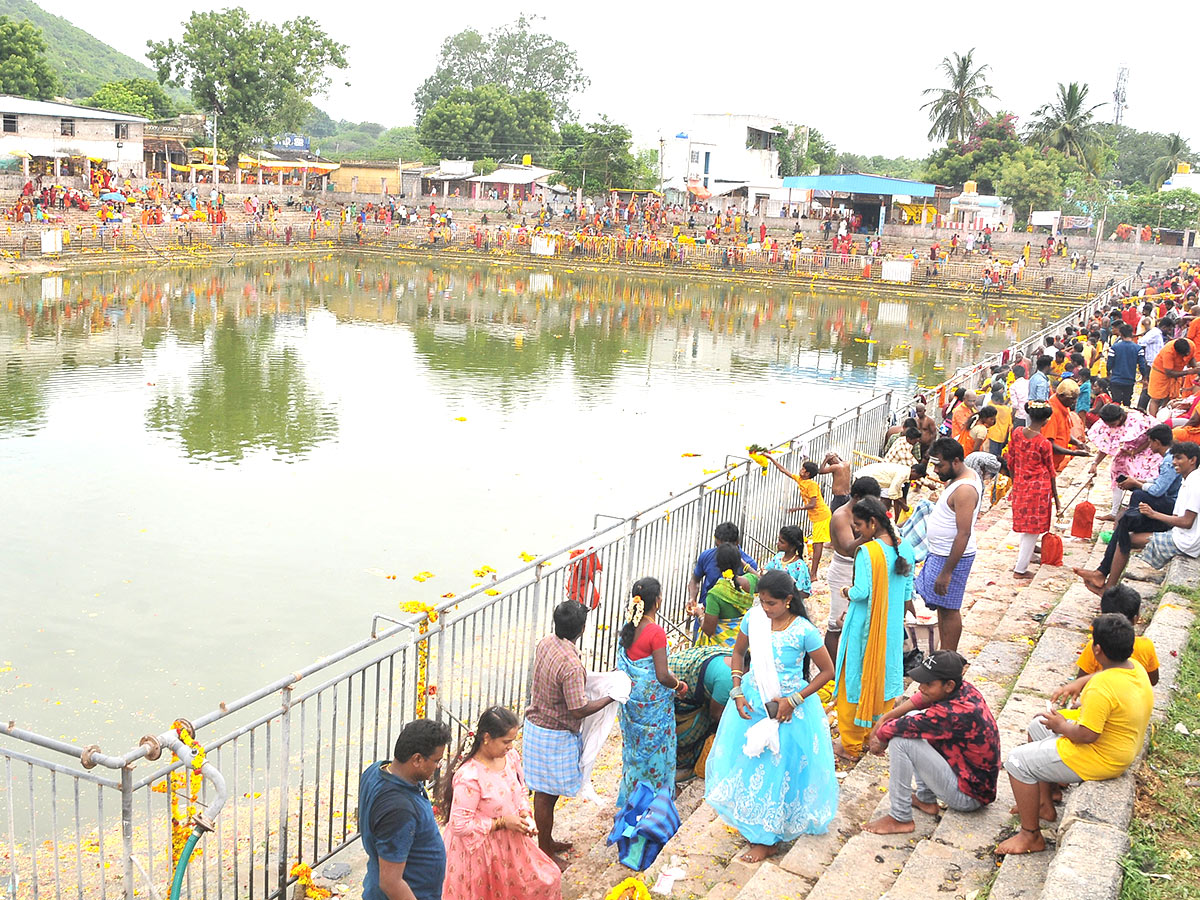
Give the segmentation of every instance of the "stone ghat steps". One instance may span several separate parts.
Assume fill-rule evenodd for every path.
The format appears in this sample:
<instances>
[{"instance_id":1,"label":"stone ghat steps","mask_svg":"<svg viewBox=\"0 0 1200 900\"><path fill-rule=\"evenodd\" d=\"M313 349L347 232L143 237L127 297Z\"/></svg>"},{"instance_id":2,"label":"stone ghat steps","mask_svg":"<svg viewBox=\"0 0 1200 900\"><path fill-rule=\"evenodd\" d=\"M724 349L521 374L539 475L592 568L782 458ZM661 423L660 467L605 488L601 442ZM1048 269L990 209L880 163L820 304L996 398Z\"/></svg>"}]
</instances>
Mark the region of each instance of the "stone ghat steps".
<instances>
[{"instance_id":1,"label":"stone ghat steps","mask_svg":"<svg viewBox=\"0 0 1200 900\"><path fill-rule=\"evenodd\" d=\"M755 866L738 859L746 842L702 801L703 782L690 782L680 790L678 802L683 825L645 876L650 884L673 854L687 860L687 877L675 883L673 897L754 900L765 897L824 900L914 896L937 882L941 892L960 897L995 878L996 864L991 850L1015 821L1008 812L1012 799L1003 775L1000 798L985 811L968 815L946 812L938 819L916 812L917 831L905 836L878 836L860 831L862 823L886 811L887 759L868 755L843 776L838 813L826 834L801 837L781 855ZM1011 567L1015 546L1008 503L1002 502L980 516L979 553L969 584L961 651L973 660L969 677L989 701L1002 728L1005 754L1024 739L1024 727L1037 709L1044 708L1045 693L1035 701L1009 701L1039 635L1063 594L1076 581L1069 567L1082 564L1093 550L1091 543L1066 539L1063 568L1043 567L1029 583L1012 579ZM564 873L564 900L596 900L631 872L615 863L615 853L601 838ZM1047 645L1032 684L1060 684L1069 676L1081 638L1072 634L1065 649L1061 639ZM1073 463L1060 478L1060 491L1066 498L1072 480L1083 481L1082 465ZM1062 671L1051 676L1043 671L1053 663ZM611 826L611 812L603 814L604 832Z\"/></svg>"}]
</instances>

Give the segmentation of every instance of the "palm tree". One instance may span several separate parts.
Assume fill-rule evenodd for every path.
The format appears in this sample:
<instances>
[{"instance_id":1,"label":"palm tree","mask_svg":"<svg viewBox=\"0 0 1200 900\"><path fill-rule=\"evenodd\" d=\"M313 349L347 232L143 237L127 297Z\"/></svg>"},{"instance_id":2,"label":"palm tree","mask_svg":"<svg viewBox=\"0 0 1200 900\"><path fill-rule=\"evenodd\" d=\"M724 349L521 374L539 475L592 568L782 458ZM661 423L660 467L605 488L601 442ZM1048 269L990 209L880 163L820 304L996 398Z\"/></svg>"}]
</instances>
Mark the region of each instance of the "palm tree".
<instances>
[{"instance_id":1,"label":"palm tree","mask_svg":"<svg viewBox=\"0 0 1200 900\"><path fill-rule=\"evenodd\" d=\"M1152 185L1156 190L1160 188L1166 180L1176 173L1179 162L1186 162L1191 155L1187 142L1176 132L1167 137L1163 155L1157 158L1150 167L1149 173Z\"/></svg>"},{"instance_id":2,"label":"palm tree","mask_svg":"<svg viewBox=\"0 0 1200 900\"><path fill-rule=\"evenodd\" d=\"M1073 82L1068 85L1058 84L1058 96L1053 102L1043 105L1035 113L1027 135L1039 146L1056 150L1071 158L1078 160L1091 174L1097 174L1097 152L1102 142L1093 113L1105 103L1087 106L1088 85Z\"/></svg>"},{"instance_id":3,"label":"palm tree","mask_svg":"<svg viewBox=\"0 0 1200 900\"><path fill-rule=\"evenodd\" d=\"M985 74L990 67L986 64L975 67L972 49L962 56L955 52L952 57L944 57L939 68L945 75L950 87L925 89L923 95L934 95L933 99L920 108L928 110L932 126L928 134L929 141L956 139L962 141L968 138L976 122L991 115L981 104L982 99L995 98L992 90L985 80Z\"/></svg>"}]
</instances>

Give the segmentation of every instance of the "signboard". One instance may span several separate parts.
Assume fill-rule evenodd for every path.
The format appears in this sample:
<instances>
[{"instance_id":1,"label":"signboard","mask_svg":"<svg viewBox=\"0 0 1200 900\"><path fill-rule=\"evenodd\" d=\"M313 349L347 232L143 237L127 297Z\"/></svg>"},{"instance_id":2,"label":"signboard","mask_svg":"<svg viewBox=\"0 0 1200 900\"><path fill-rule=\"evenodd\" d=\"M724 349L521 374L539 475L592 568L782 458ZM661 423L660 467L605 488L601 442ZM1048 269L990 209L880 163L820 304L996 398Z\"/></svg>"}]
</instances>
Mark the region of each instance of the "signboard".
<instances>
[{"instance_id":1,"label":"signboard","mask_svg":"<svg viewBox=\"0 0 1200 900\"><path fill-rule=\"evenodd\" d=\"M277 139L274 145L274 149L285 150L297 150L308 151L310 148L310 139L306 136L288 133Z\"/></svg>"},{"instance_id":2,"label":"signboard","mask_svg":"<svg viewBox=\"0 0 1200 900\"><path fill-rule=\"evenodd\" d=\"M1061 211L1036 211L1032 211L1029 224L1036 226L1042 226L1055 227L1061 216Z\"/></svg>"},{"instance_id":3,"label":"signboard","mask_svg":"<svg viewBox=\"0 0 1200 900\"><path fill-rule=\"evenodd\" d=\"M1093 224L1093 217L1089 215L1087 216L1063 216L1061 220L1061 227L1063 230L1070 229L1090 229Z\"/></svg>"},{"instance_id":4,"label":"signboard","mask_svg":"<svg viewBox=\"0 0 1200 900\"><path fill-rule=\"evenodd\" d=\"M911 260L895 260L883 259L882 263L881 278L885 281L905 283L911 282L913 264Z\"/></svg>"},{"instance_id":5,"label":"signboard","mask_svg":"<svg viewBox=\"0 0 1200 900\"><path fill-rule=\"evenodd\" d=\"M144 137L175 138L179 139L200 137L207 132L203 116L188 116L165 122L152 122L144 124Z\"/></svg>"},{"instance_id":6,"label":"signboard","mask_svg":"<svg viewBox=\"0 0 1200 900\"><path fill-rule=\"evenodd\" d=\"M552 238L545 235L534 235L531 240L530 251L532 255L549 256L555 255L555 243Z\"/></svg>"},{"instance_id":7,"label":"signboard","mask_svg":"<svg viewBox=\"0 0 1200 900\"><path fill-rule=\"evenodd\" d=\"M61 253L63 244L62 239L62 229L49 229L41 233L41 253L48 254Z\"/></svg>"}]
</instances>

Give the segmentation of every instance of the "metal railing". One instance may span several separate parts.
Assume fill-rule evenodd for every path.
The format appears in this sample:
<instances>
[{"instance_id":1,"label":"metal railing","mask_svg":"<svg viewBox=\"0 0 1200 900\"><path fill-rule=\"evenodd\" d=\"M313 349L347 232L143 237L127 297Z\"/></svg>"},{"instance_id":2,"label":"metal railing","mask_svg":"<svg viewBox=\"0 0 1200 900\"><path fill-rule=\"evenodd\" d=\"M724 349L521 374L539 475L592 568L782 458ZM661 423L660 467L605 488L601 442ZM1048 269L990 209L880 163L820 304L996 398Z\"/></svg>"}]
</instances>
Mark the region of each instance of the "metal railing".
<instances>
[{"instance_id":1,"label":"metal railing","mask_svg":"<svg viewBox=\"0 0 1200 900\"><path fill-rule=\"evenodd\" d=\"M585 664L596 669L612 668L630 583L642 575L654 574L664 585L664 619L684 622L686 587L696 555L711 544L714 526L727 520L739 524L748 550L773 546L780 526L804 517L785 513L797 497L793 481L748 459L733 456L725 469L627 517L597 515L594 532L436 607L408 604L404 619L376 616L370 636L189 722L228 785L229 801L187 872L183 897L270 899L285 896L295 863L317 866L357 839L357 777L372 761L388 757L401 724L419 716L449 717L460 734L491 704L522 708L527 699L534 651L539 638L550 632L553 606L569 595L599 600L581 641ZM172 872L171 774L184 763L153 762L152 738L116 757L0 722L0 753L5 778L0 786L0 880L9 898L162 896ZM806 456L819 459L831 449L851 459L856 451L878 454L885 427L896 413L891 392L877 395L775 446L773 456L792 472ZM1050 327L1059 329L1112 298L1111 290ZM952 377L951 384L965 383L998 355ZM209 800L207 781L196 799L201 811Z\"/></svg>"}]
</instances>

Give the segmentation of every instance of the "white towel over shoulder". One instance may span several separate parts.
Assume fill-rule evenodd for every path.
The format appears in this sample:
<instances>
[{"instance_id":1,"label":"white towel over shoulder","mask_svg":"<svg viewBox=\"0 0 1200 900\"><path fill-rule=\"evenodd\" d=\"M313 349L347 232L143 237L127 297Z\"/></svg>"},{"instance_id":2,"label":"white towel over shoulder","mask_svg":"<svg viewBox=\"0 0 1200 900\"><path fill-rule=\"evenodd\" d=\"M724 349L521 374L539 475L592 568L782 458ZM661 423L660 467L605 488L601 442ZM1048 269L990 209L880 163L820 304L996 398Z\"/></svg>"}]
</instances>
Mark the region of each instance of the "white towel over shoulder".
<instances>
[{"instance_id":1,"label":"white towel over shoulder","mask_svg":"<svg viewBox=\"0 0 1200 900\"><path fill-rule=\"evenodd\" d=\"M580 764L583 778L582 797L603 806L604 801L592 784L591 774L600 750L611 732L617 716L617 704L623 704L629 700L633 684L627 674L619 671L601 673L587 672L585 687L586 698L589 702L604 697L612 697L616 702L585 718L581 727L582 749Z\"/></svg>"}]
</instances>

